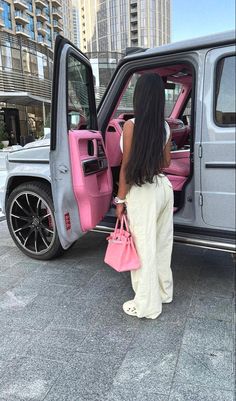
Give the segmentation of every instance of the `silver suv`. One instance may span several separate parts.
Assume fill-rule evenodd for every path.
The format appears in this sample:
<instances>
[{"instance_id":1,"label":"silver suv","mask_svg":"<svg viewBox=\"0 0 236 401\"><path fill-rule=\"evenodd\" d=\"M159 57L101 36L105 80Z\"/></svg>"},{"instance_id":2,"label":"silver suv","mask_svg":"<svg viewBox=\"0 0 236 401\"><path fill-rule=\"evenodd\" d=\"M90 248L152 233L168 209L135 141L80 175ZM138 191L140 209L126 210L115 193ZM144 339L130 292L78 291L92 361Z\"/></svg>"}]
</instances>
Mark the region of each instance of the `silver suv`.
<instances>
[{"instance_id":1,"label":"silver suv","mask_svg":"<svg viewBox=\"0 0 236 401\"><path fill-rule=\"evenodd\" d=\"M112 200L116 193L121 157L119 142L124 122L133 115L131 100L136 79L148 70L160 74L165 84L166 98L166 119L172 131L172 158L170 166L165 171L174 188L175 202L174 208L175 240L184 244L234 252L235 208L235 78L235 31L222 34L167 45L128 56L121 60L97 109L96 109L93 83L94 79L89 61L74 45L61 36L57 37L55 48L52 105L52 120L50 146L31 147L13 152L8 156L7 165L8 172L4 196L4 208L10 233L17 246L26 254L37 259L50 259L69 247L88 230L108 231L114 228L115 216Z\"/></svg>"}]
</instances>

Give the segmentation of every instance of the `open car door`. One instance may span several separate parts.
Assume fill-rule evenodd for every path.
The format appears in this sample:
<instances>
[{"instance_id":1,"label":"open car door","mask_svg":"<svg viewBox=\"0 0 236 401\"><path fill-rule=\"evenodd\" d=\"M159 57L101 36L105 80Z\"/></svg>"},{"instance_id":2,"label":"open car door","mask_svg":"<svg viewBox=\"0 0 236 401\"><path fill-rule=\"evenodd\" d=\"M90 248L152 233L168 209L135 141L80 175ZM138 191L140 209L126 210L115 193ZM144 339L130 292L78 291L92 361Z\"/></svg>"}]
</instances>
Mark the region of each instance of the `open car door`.
<instances>
[{"instance_id":1,"label":"open car door","mask_svg":"<svg viewBox=\"0 0 236 401\"><path fill-rule=\"evenodd\" d=\"M85 232L95 227L107 212L110 206L112 190L112 177L101 133L97 131L97 120L92 69L87 58L67 40L58 35L55 45L52 97L50 164L52 192L56 224L59 237L62 247L66 249Z\"/></svg>"}]
</instances>

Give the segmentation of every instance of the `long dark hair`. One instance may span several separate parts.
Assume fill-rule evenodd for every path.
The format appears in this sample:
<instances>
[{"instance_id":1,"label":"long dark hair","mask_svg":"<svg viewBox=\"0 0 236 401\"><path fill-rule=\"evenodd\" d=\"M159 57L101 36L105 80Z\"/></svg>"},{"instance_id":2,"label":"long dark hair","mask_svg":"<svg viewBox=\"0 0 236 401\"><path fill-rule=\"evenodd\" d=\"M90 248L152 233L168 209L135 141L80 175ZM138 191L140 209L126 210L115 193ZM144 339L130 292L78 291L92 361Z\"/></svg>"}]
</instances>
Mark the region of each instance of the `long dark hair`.
<instances>
[{"instance_id":1,"label":"long dark hair","mask_svg":"<svg viewBox=\"0 0 236 401\"><path fill-rule=\"evenodd\" d=\"M152 183L155 175L160 173L162 169L164 156L163 150L166 137L164 125L164 116L165 94L163 79L157 73L146 73L137 80L135 88L133 101L135 122L134 127L130 158L126 167L126 182L131 185L135 184L140 186L147 182Z\"/></svg>"}]
</instances>

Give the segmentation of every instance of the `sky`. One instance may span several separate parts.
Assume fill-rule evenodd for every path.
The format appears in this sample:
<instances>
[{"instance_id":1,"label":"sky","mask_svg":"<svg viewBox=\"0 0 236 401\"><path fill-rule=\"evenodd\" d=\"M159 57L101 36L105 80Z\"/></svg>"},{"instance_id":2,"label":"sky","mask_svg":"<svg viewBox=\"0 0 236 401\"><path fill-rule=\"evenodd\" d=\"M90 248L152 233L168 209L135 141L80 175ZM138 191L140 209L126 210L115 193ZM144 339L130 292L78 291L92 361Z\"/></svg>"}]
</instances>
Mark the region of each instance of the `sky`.
<instances>
[{"instance_id":1,"label":"sky","mask_svg":"<svg viewBox=\"0 0 236 401\"><path fill-rule=\"evenodd\" d=\"M172 0L171 3L172 4L171 40L173 42L216 33L225 31L235 29L235 0Z\"/></svg>"}]
</instances>

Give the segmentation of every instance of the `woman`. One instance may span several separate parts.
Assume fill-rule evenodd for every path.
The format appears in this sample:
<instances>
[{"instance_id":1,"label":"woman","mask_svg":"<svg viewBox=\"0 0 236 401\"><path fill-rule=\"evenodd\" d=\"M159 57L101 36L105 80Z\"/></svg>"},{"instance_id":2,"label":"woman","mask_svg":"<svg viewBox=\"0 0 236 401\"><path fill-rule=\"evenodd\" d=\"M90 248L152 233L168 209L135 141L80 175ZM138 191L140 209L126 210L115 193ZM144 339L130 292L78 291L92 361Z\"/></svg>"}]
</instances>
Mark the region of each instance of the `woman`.
<instances>
[{"instance_id":1,"label":"woman","mask_svg":"<svg viewBox=\"0 0 236 401\"><path fill-rule=\"evenodd\" d=\"M124 125L121 141L121 147L123 151L123 158L120 173L118 195L116 199L116 216L120 219L126 208L130 227L141 262L141 268L131 272L131 281L135 295L134 299L123 304L124 313L140 318L144 317L154 319L162 313L162 303L170 303L173 298L173 284L172 273L170 265L173 241L173 192L171 183L162 172L163 168L169 166L170 162L171 137L168 124L164 120L164 114L165 94L163 80L157 73L146 73L139 78L136 84L133 101L134 105L134 119L127 121Z\"/></svg>"}]
</instances>

